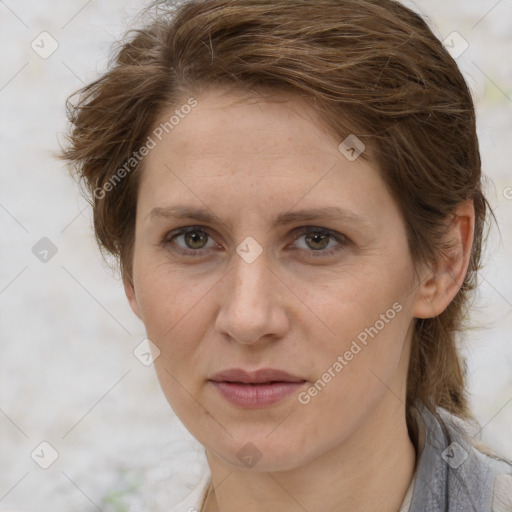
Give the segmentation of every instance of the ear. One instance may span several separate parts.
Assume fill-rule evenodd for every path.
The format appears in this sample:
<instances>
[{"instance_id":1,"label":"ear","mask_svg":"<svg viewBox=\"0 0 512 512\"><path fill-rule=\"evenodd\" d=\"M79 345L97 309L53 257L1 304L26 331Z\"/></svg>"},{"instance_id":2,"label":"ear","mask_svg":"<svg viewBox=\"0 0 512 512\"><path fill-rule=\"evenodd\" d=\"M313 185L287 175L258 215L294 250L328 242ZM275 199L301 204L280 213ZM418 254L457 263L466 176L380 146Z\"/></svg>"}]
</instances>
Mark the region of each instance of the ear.
<instances>
[{"instance_id":1,"label":"ear","mask_svg":"<svg viewBox=\"0 0 512 512\"><path fill-rule=\"evenodd\" d=\"M142 320L139 307L134 285L132 277L125 274L123 274L123 282L125 293L127 297L129 303L132 310L138 318Z\"/></svg>"},{"instance_id":2,"label":"ear","mask_svg":"<svg viewBox=\"0 0 512 512\"><path fill-rule=\"evenodd\" d=\"M413 314L415 318L432 318L442 313L452 301L463 284L468 268L473 245L475 216L473 201L469 200L458 204L454 212L454 217L448 227L444 237L447 249L442 250L438 263L435 269L430 268L421 282L413 306Z\"/></svg>"}]
</instances>

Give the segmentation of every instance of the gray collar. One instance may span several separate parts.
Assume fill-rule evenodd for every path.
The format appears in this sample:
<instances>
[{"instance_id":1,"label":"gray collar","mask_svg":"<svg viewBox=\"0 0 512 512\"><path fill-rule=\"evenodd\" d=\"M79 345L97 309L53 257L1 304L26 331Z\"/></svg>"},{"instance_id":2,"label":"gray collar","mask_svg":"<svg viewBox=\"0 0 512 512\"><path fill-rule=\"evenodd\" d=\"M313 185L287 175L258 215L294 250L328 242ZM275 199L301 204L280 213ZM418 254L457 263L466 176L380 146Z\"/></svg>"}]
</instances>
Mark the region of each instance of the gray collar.
<instances>
[{"instance_id":1,"label":"gray collar","mask_svg":"<svg viewBox=\"0 0 512 512\"><path fill-rule=\"evenodd\" d=\"M495 497L495 481L503 481L512 484L512 463L504 459L495 458L485 454L476 449L468 432L456 417L439 407L435 412L430 410L420 401L416 401L415 405L419 431L423 430L424 444L416 466L414 489L409 512L491 512L512 511L512 492L506 496Z\"/></svg>"}]
</instances>

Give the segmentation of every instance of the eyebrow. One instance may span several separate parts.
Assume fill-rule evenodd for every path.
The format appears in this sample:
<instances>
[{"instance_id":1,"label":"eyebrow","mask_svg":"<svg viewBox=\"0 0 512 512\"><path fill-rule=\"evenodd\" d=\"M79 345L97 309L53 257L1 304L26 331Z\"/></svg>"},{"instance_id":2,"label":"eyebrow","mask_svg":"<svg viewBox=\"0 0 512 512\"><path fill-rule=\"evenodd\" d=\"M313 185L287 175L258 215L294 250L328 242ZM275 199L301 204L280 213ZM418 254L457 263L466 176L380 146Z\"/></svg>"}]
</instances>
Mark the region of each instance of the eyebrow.
<instances>
[{"instance_id":1,"label":"eyebrow","mask_svg":"<svg viewBox=\"0 0 512 512\"><path fill-rule=\"evenodd\" d=\"M339 207L330 206L330 207L317 208L286 212L279 215L274 222L273 227L277 227L303 221L310 221L318 219L333 220L340 220L347 223L356 224L365 227L369 226L369 222L359 214ZM224 224L224 221L214 213L206 209L187 207L189 206L171 206L169 207L156 207L152 209L148 216L151 219L191 219L201 222L213 224L215 223Z\"/></svg>"}]
</instances>

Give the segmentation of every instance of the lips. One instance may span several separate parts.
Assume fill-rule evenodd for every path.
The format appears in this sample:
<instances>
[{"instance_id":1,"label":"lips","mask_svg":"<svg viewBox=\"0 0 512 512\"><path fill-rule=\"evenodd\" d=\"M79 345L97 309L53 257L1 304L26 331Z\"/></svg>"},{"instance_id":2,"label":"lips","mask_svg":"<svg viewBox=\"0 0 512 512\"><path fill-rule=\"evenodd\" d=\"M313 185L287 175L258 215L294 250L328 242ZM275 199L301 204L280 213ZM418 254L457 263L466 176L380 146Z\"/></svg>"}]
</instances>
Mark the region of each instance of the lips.
<instances>
[{"instance_id":1,"label":"lips","mask_svg":"<svg viewBox=\"0 0 512 512\"><path fill-rule=\"evenodd\" d=\"M248 384L259 384L277 382L289 382L294 383L305 382L305 380L297 376L293 375L281 370L273 369L267 368L269 369L262 369L252 372L248 372L241 369L231 369L217 373L210 380L218 382L226 382Z\"/></svg>"},{"instance_id":2,"label":"lips","mask_svg":"<svg viewBox=\"0 0 512 512\"><path fill-rule=\"evenodd\" d=\"M238 407L246 409L253 409L266 407L278 403L303 386L306 380L281 370L271 369L262 369L251 373L241 369L231 369L215 374L209 381L225 400Z\"/></svg>"}]
</instances>

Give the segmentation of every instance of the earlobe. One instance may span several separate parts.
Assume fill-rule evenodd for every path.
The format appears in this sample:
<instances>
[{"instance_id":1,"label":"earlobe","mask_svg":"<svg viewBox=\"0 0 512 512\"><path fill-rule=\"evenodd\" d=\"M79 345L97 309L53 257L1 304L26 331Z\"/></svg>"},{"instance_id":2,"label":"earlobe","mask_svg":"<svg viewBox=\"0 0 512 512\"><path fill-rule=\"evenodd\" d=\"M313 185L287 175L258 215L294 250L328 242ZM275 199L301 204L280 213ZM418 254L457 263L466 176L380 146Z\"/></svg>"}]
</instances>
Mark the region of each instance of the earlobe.
<instances>
[{"instance_id":1,"label":"earlobe","mask_svg":"<svg viewBox=\"0 0 512 512\"><path fill-rule=\"evenodd\" d=\"M123 282L125 293L131 308L134 313L138 318L142 320L138 303L133 282L133 279L127 276L123 276Z\"/></svg>"},{"instance_id":2,"label":"earlobe","mask_svg":"<svg viewBox=\"0 0 512 512\"><path fill-rule=\"evenodd\" d=\"M420 283L415 299L413 313L416 318L432 318L441 314L448 306L454 298L463 284L469 264L472 250L474 235L474 207L472 201L465 201L457 206L454 212L454 217L447 230L444 241L446 248L441 251L436 268L430 270Z\"/></svg>"}]
</instances>

